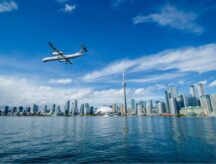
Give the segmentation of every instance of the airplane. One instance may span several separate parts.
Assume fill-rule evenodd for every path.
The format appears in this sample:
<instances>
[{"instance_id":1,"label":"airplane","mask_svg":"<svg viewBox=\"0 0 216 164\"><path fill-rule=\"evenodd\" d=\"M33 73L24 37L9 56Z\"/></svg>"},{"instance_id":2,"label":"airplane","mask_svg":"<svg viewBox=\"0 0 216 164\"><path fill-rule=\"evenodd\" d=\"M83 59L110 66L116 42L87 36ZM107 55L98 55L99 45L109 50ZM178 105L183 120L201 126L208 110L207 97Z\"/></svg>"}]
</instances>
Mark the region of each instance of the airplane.
<instances>
[{"instance_id":1,"label":"airplane","mask_svg":"<svg viewBox=\"0 0 216 164\"><path fill-rule=\"evenodd\" d=\"M42 62L57 61L61 62L65 62L65 64L71 64L73 63L69 60L71 59L79 57L83 55L88 52L87 48L82 44L81 45L81 49L80 51L73 54L64 55L64 52L63 52L59 50L50 42L48 43L50 47L54 50L52 53L53 57L47 57L43 59L42 58Z\"/></svg>"}]
</instances>

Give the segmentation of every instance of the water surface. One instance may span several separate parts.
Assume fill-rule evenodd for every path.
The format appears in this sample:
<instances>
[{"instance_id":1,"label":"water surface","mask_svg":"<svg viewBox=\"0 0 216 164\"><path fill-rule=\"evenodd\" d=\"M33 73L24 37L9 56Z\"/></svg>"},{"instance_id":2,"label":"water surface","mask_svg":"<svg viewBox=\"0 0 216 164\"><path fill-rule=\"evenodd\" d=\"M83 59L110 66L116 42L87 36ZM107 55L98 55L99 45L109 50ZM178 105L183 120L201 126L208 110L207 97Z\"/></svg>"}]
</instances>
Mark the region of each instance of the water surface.
<instances>
[{"instance_id":1,"label":"water surface","mask_svg":"<svg viewBox=\"0 0 216 164\"><path fill-rule=\"evenodd\" d=\"M152 117L63 117L0 117L0 163L5 162L31 163L46 162L89 162L93 163L98 162L125 162L130 163L169 162L216 162L216 119L212 118L174 118Z\"/></svg>"}]
</instances>

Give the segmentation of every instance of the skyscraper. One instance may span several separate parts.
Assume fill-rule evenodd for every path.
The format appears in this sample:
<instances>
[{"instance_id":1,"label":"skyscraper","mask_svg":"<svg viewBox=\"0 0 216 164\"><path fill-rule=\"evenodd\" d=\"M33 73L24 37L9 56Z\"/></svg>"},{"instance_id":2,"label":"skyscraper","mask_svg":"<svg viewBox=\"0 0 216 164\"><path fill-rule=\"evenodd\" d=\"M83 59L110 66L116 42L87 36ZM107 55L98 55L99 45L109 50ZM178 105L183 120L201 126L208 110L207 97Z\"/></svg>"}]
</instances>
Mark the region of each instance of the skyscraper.
<instances>
[{"instance_id":1,"label":"skyscraper","mask_svg":"<svg viewBox=\"0 0 216 164\"><path fill-rule=\"evenodd\" d=\"M55 113L56 111L56 104L53 104L52 108L52 112Z\"/></svg>"},{"instance_id":2,"label":"skyscraper","mask_svg":"<svg viewBox=\"0 0 216 164\"><path fill-rule=\"evenodd\" d=\"M122 83L123 89L124 101L124 105L123 109L124 107L124 113L123 111L124 115L127 115L127 105L126 92L126 85L124 72L123 70L123 79Z\"/></svg>"},{"instance_id":3,"label":"skyscraper","mask_svg":"<svg viewBox=\"0 0 216 164\"><path fill-rule=\"evenodd\" d=\"M131 113L135 114L136 112L136 107L135 100L133 99L131 99Z\"/></svg>"},{"instance_id":4,"label":"skyscraper","mask_svg":"<svg viewBox=\"0 0 216 164\"><path fill-rule=\"evenodd\" d=\"M189 93L190 93L192 97L196 97L196 95L195 86L193 85L191 85L189 89Z\"/></svg>"},{"instance_id":5,"label":"skyscraper","mask_svg":"<svg viewBox=\"0 0 216 164\"><path fill-rule=\"evenodd\" d=\"M18 110L19 112L23 112L24 110L23 106L19 106Z\"/></svg>"},{"instance_id":6,"label":"skyscraper","mask_svg":"<svg viewBox=\"0 0 216 164\"><path fill-rule=\"evenodd\" d=\"M34 113L37 113L39 110L39 106L35 104L34 103L32 109Z\"/></svg>"},{"instance_id":7,"label":"skyscraper","mask_svg":"<svg viewBox=\"0 0 216 164\"><path fill-rule=\"evenodd\" d=\"M146 111L147 115L153 114L152 113L153 105L152 100L149 100L149 102L147 106L147 113Z\"/></svg>"},{"instance_id":8,"label":"skyscraper","mask_svg":"<svg viewBox=\"0 0 216 164\"><path fill-rule=\"evenodd\" d=\"M204 95L200 97L201 105L201 106L204 110L204 114L208 116L210 113L211 115L212 109L211 103L209 95Z\"/></svg>"},{"instance_id":9,"label":"skyscraper","mask_svg":"<svg viewBox=\"0 0 216 164\"><path fill-rule=\"evenodd\" d=\"M71 111L73 115L77 115L78 113L78 101L76 100L74 100L71 105Z\"/></svg>"},{"instance_id":10,"label":"skyscraper","mask_svg":"<svg viewBox=\"0 0 216 164\"><path fill-rule=\"evenodd\" d=\"M59 104L57 107L57 113L61 112L61 106Z\"/></svg>"},{"instance_id":11,"label":"skyscraper","mask_svg":"<svg viewBox=\"0 0 216 164\"><path fill-rule=\"evenodd\" d=\"M183 97L184 107L186 107L190 106L189 101L190 96L191 97L190 93L188 96L188 94L184 94Z\"/></svg>"},{"instance_id":12,"label":"skyscraper","mask_svg":"<svg viewBox=\"0 0 216 164\"><path fill-rule=\"evenodd\" d=\"M49 106L45 105L44 110L45 113L48 113L48 107Z\"/></svg>"},{"instance_id":13,"label":"skyscraper","mask_svg":"<svg viewBox=\"0 0 216 164\"><path fill-rule=\"evenodd\" d=\"M112 112L115 113L117 112L117 105L116 104L112 104Z\"/></svg>"},{"instance_id":14,"label":"skyscraper","mask_svg":"<svg viewBox=\"0 0 216 164\"><path fill-rule=\"evenodd\" d=\"M16 113L17 111L17 107L13 107L12 110L13 113Z\"/></svg>"},{"instance_id":15,"label":"skyscraper","mask_svg":"<svg viewBox=\"0 0 216 164\"><path fill-rule=\"evenodd\" d=\"M31 107L26 107L26 110L29 114L31 111Z\"/></svg>"},{"instance_id":16,"label":"skyscraper","mask_svg":"<svg viewBox=\"0 0 216 164\"><path fill-rule=\"evenodd\" d=\"M176 87L169 87L168 90L168 94L169 98L177 98L178 97L178 93Z\"/></svg>"},{"instance_id":17,"label":"skyscraper","mask_svg":"<svg viewBox=\"0 0 216 164\"><path fill-rule=\"evenodd\" d=\"M140 102L137 107L137 115L142 115L143 113L143 106Z\"/></svg>"},{"instance_id":18,"label":"skyscraper","mask_svg":"<svg viewBox=\"0 0 216 164\"><path fill-rule=\"evenodd\" d=\"M204 85L201 83L200 82L197 86L199 98L200 97L205 95L204 89Z\"/></svg>"},{"instance_id":19,"label":"skyscraper","mask_svg":"<svg viewBox=\"0 0 216 164\"><path fill-rule=\"evenodd\" d=\"M166 112L169 113L170 113L169 102L169 98L168 93L169 92L165 91L165 100L166 104L165 102L166 108Z\"/></svg>"},{"instance_id":20,"label":"skyscraper","mask_svg":"<svg viewBox=\"0 0 216 164\"><path fill-rule=\"evenodd\" d=\"M175 96L174 98L170 98L169 101L170 109L170 113L176 115L177 113L177 102Z\"/></svg>"},{"instance_id":21,"label":"skyscraper","mask_svg":"<svg viewBox=\"0 0 216 164\"><path fill-rule=\"evenodd\" d=\"M120 107L120 112L122 116L125 116L125 111L124 104L121 104Z\"/></svg>"},{"instance_id":22,"label":"skyscraper","mask_svg":"<svg viewBox=\"0 0 216 164\"><path fill-rule=\"evenodd\" d=\"M216 117L216 94L211 94L213 95L210 95L211 102L213 113Z\"/></svg>"},{"instance_id":23,"label":"skyscraper","mask_svg":"<svg viewBox=\"0 0 216 164\"><path fill-rule=\"evenodd\" d=\"M83 115L84 115L85 111L84 113L84 104L81 104L80 107L80 114Z\"/></svg>"},{"instance_id":24,"label":"skyscraper","mask_svg":"<svg viewBox=\"0 0 216 164\"><path fill-rule=\"evenodd\" d=\"M64 107L65 113L65 115L68 115L69 114L70 106L70 101L68 100L65 105Z\"/></svg>"},{"instance_id":25,"label":"skyscraper","mask_svg":"<svg viewBox=\"0 0 216 164\"><path fill-rule=\"evenodd\" d=\"M8 115L9 111L9 106L5 106L4 110L4 114L7 115Z\"/></svg>"},{"instance_id":26,"label":"skyscraper","mask_svg":"<svg viewBox=\"0 0 216 164\"><path fill-rule=\"evenodd\" d=\"M183 109L184 105L183 95L179 95L176 99L177 105L177 112L178 114L181 109L182 107Z\"/></svg>"},{"instance_id":27,"label":"skyscraper","mask_svg":"<svg viewBox=\"0 0 216 164\"><path fill-rule=\"evenodd\" d=\"M84 105L84 112L85 116L86 114L90 114L89 107L89 105L90 104L86 103Z\"/></svg>"},{"instance_id":28,"label":"skyscraper","mask_svg":"<svg viewBox=\"0 0 216 164\"><path fill-rule=\"evenodd\" d=\"M165 103L161 101L158 103L158 114L162 114L166 112L165 108L166 109L165 107Z\"/></svg>"},{"instance_id":29,"label":"skyscraper","mask_svg":"<svg viewBox=\"0 0 216 164\"><path fill-rule=\"evenodd\" d=\"M89 110L89 114L94 114L94 107L92 106L90 106Z\"/></svg>"}]
</instances>

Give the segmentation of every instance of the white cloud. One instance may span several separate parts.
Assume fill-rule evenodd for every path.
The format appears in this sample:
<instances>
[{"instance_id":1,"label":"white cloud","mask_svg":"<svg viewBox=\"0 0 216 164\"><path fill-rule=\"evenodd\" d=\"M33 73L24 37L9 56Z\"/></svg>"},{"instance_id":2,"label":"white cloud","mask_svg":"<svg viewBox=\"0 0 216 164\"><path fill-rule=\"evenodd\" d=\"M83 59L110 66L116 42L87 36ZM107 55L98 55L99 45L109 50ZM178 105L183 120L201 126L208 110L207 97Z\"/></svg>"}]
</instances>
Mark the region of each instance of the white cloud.
<instances>
[{"instance_id":1,"label":"white cloud","mask_svg":"<svg viewBox=\"0 0 216 164\"><path fill-rule=\"evenodd\" d=\"M202 80L204 81L200 81L196 84L200 84L200 83L204 85L205 85L209 82L206 80Z\"/></svg>"},{"instance_id":2,"label":"white cloud","mask_svg":"<svg viewBox=\"0 0 216 164\"><path fill-rule=\"evenodd\" d=\"M185 80L180 80L179 79L178 84L183 85L186 83Z\"/></svg>"},{"instance_id":3,"label":"white cloud","mask_svg":"<svg viewBox=\"0 0 216 164\"><path fill-rule=\"evenodd\" d=\"M79 103L89 102L92 105L97 105L117 103L123 103L123 91L121 88L119 89L95 90L90 88L56 88L40 84L32 81L25 80L29 78L21 78L6 76L0 76L0 102L5 105L8 104L11 106L14 105L31 105L34 103L41 105L48 104L53 104L53 103L62 105L65 104L66 100L71 100L78 99ZM158 85L151 86L144 88L128 88L127 91L128 99L133 98L145 100L150 99L160 99L163 98L157 95L153 92L164 88L164 86L160 84L156 84Z\"/></svg>"},{"instance_id":4,"label":"white cloud","mask_svg":"<svg viewBox=\"0 0 216 164\"><path fill-rule=\"evenodd\" d=\"M65 3L64 8L63 8L58 11L65 13L70 13L76 9L76 5L75 4L71 5L67 3Z\"/></svg>"},{"instance_id":5,"label":"white cloud","mask_svg":"<svg viewBox=\"0 0 216 164\"><path fill-rule=\"evenodd\" d=\"M164 74L156 75L149 77L141 79L131 79L127 80L127 82L132 83L144 83L155 82L165 80L175 79L176 78L184 75L185 74L177 73L166 73L168 74Z\"/></svg>"},{"instance_id":6,"label":"white cloud","mask_svg":"<svg viewBox=\"0 0 216 164\"><path fill-rule=\"evenodd\" d=\"M216 80L212 81L208 86L209 87L215 87L216 85Z\"/></svg>"},{"instance_id":7,"label":"white cloud","mask_svg":"<svg viewBox=\"0 0 216 164\"><path fill-rule=\"evenodd\" d=\"M171 50L167 50L159 53L134 59L128 60L130 59L117 61L109 64L100 70L97 70L88 74L83 77L83 80L89 82L102 80L106 78L117 74L122 73L123 69L127 70L127 75L128 73L143 72L149 70L158 70L160 71L175 70L179 72L195 72L202 73L210 71L216 71L216 44L208 44L203 46L195 47L191 47Z\"/></svg>"},{"instance_id":8,"label":"white cloud","mask_svg":"<svg viewBox=\"0 0 216 164\"><path fill-rule=\"evenodd\" d=\"M203 33L203 28L196 23L197 15L196 13L189 12L185 12L178 10L174 7L168 4L161 9L160 13L156 13L145 16L145 15L136 16L133 20L134 24L136 24L148 22L155 22L162 26L168 26L181 30L186 30L195 33L199 34Z\"/></svg>"},{"instance_id":9,"label":"white cloud","mask_svg":"<svg viewBox=\"0 0 216 164\"><path fill-rule=\"evenodd\" d=\"M83 77L83 80L87 82L98 81L96 80L101 80L106 76L114 75L119 73L122 72L124 71L122 70L126 70L132 67L136 64L137 61L136 60L132 61L134 60L123 60L119 61L115 61L115 62L110 64L101 70L99 71L95 71L91 73L90 73Z\"/></svg>"},{"instance_id":10,"label":"white cloud","mask_svg":"<svg viewBox=\"0 0 216 164\"><path fill-rule=\"evenodd\" d=\"M66 78L68 79L51 79L50 78L49 83L54 84L68 84L72 83L72 79Z\"/></svg>"},{"instance_id":11,"label":"white cloud","mask_svg":"<svg viewBox=\"0 0 216 164\"><path fill-rule=\"evenodd\" d=\"M17 4L13 1L9 1L11 0L7 1L0 2L0 13L14 11L12 10L17 10L18 8Z\"/></svg>"},{"instance_id":12,"label":"white cloud","mask_svg":"<svg viewBox=\"0 0 216 164\"><path fill-rule=\"evenodd\" d=\"M36 82L24 80L21 78L6 76L0 76L0 100L1 104L20 105L30 105L34 103L40 104L52 104L50 103L64 104L66 100L71 99L77 99L82 98L86 96L93 91L89 88L72 88L68 89L62 88L55 88L41 84Z\"/></svg>"}]
</instances>

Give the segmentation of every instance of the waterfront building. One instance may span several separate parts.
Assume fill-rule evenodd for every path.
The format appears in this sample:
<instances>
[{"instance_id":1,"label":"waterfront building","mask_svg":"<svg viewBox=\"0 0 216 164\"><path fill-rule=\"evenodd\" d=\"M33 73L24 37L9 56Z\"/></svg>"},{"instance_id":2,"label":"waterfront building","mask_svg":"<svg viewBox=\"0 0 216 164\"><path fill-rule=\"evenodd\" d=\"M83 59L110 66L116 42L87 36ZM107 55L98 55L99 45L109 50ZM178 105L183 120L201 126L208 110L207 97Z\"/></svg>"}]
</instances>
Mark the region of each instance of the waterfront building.
<instances>
[{"instance_id":1,"label":"waterfront building","mask_svg":"<svg viewBox=\"0 0 216 164\"><path fill-rule=\"evenodd\" d=\"M61 111L61 106L59 104L57 107L57 113L60 113Z\"/></svg>"},{"instance_id":2,"label":"waterfront building","mask_svg":"<svg viewBox=\"0 0 216 164\"><path fill-rule=\"evenodd\" d=\"M191 87L190 85L189 92L191 96L190 105L193 106L199 106L198 97L197 99L195 87L193 84Z\"/></svg>"},{"instance_id":3,"label":"waterfront building","mask_svg":"<svg viewBox=\"0 0 216 164\"><path fill-rule=\"evenodd\" d=\"M34 113L37 113L39 110L39 106L35 104L34 103L32 109Z\"/></svg>"},{"instance_id":4,"label":"waterfront building","mask_svg":"<svg viewBox=\"0 0 216 164\"><path fill-rule=\"evenodd\" d=\"M4 115L8 115L9 111L9 106L5 106L4 111Z\"/></svg>"},{"instance_id":5,"label":"waterfront building","mask_svg":"<svg viewBox=\"0 0 216 164\"><path fill-rule=\"evenodd\" d=\"M49 106L45 105L44 110L45 113L49 113L48 107Z\"/></svg>"},{"instance_id":6,"label":"waterfront building","mask_svg":"<svg viewBox=\"0 0 216 164\"><path fill-rule=\"evenodd\" d=\"M80 107L80 114L83 115L84 115L84 104L81 104Z\"/></svg>"},{"instance_id":7,"label":"waterfront building","mask_svg":"<svg viewBox=\"0 0 216 164\"><path fill-rule=\"evenodd\" d=\"M56 111L56 104L53 104L52 107L52 113L55 113Z\"/></svg>"},{"instance_id":8,"label":"waterfront building","mask_svg":"<svg viewBox=\"0 0 216 164\"><path fill-rule=\"evenodd\" d=\"M26 112L30 113L31 111L31 107L26 107Z\"/></svg>"},{"instance_id":9,"label":"waterfront building","mask_svg":"<svg viewBox=\"0 0 216 164\"><path fill-rule=\"evenodd\" d=\"M12 109L12 113L16 113L17 111L17 107L13 107Z\"/></svg>"},{"instance_id":10,"label":"waterfront building","mask_svg":"<svg viewBox=\"0 0 216 164\"><path fill-rule=\"evenodd\" d=\"M121 116L125 116L125 109L124 104L121 104L120 106L120 110Z\"/></svg>"},{"instance_id":11,"label":"waterfront building","mask_svg":"<svg viewBox=\"0 0 216 164\"><path fill-rule=\"evenodd\" d=\"M136 114L136 104L134 99L131 99L131 112L132 114Z\"/></svg>"},{"instance_id":12,"label":"waterfront building","mask_svg":"<svg viewBox=\"0 0 216 164\"><path fill-rule=\"evenodd\" d=\"M170 113L174 115L178 114L177 111L178 113L177 106L177 102L175 97L173 97L169 99L170 111Z\"/></svg>"},{"instance_id":13,"label":"waterfront building","mask_svg":"<svg viewBox=\"0 0 216 164\"><path fill-rule=\"evenodd\" d=\"M192 84L189 88L189 92L192 97L196 97L196 92L194 84L193 86Z\"/></svg>"},{"instance_id":14,"label":"waterfront building","mask_svg":"<svg viewBox=\"0 0 216 164\"><path fill-rule=\"evenodd\" d=\"M74 100L71 105L71 112L73 115L77 115L79 113L78 110L78 101L76 100Z\"/></svg>"},{"instance_id":15,"label":"waterfront building","mask_svg":"<svg viewBox=\"0 0 216 164\"><path fill-rule=\"evenodd\" d=\"M149 100L149 102L146 108L147 112L146 110L147 115L151 115L152 114L153 104L152 100Z\"/></svg>"},{"instance_id":16,"label":"waterfront building","mask_svg":"<svg viewBox=\"0 0 216 164\"><path fill-rule=\"evenodd\" d=\"M112 108L107 106L102 106L100 107L95 111L95 115L103 115L113 113L112 110Z\"/></svg>"},{"instance_id":17,"label":"waterfront building","mask_svg":"<svg viewBox=\"0 0 216 164\"><path fill-rule=\"evenodd\" d=\"M143 115L144 114L143 111L143 106L140 102L137 107L137 115Z\"/></svg>"},{"instance_id":18,"label":"waterfront building","mask_svg":"<svg viewBox=\"0 0 216 164\"><path fill-rule=\"evenodd\" d=\"M184 107L188 107L189 105L189 97L190 95L185 94L183 95Z\"/></svg>"},{"instance_id":19,"label":"waterfront building","mask_svg":"<svg viewBox=\"0 0 216 164\"><path fill-rule=\"evenodd\" d=\"M92 106L90 106L89 110L89 114L92 114L90 115L94 114L94 107Z\"/></svg>"},{"instance_id":20,"label":"waterfront building","mask_svg":"<svg viewBox=\"0 0 216 164\"><path fill-rule=\"evenodd\" d=\"M144 101L143 111L145 115L147 112L147 108L146 110L147 106L146 101Z\"/></svg>"},{"instance_id":21,"label":"waterfront building","mask_svg":"<svg viewBox=\"0 0 216 164\"><path fill-rule=\"evenodd\" d=\"M204 96L205 95L204 86L202 83L199 83L197 86L198 93L199 97Z\"/></svg>"},{"instance_id":22,"label":"waterfront building","mask_svg":"<svg viewBox=\"0 0 216 164\"><path fill-rule=\"evenodd\" d=\"M136 103L135 112L136 115L138 113L137 109L138 111L138 107L139 103Z\"/></svg>"},{"instance_id":23,"label":"waterfront building","mask_svg":"<svg viewBox=\"0 0 216 164\"><path fill-rule=\"evenodd\" d=\"M18 112L24 112L24 110L23 106L19 106L18 108Z\"/></svg>"},{"instance_id":24,"label":"waterfront building","mask_svg":"<svg viewBox=\"0 0 216 164\"><path fill-rule=\"evenodd\" d=\"M112 104L112 111L113 113L117 113L117 105L116 104Z\"/></svg>"},{"instance_id":25,"label":"waterfront building","mask_svg":"<svg viewBox=\"0 0 216 164\"><path fill-rule=\"evenodd\" d=\"M177 110L179 114L179 110L184 107L184 102L183 98L184 100L183 95L179 95L176 99L177 103Z\"/></svg>"},{"instance_id":26,"label":"waterfront building","mask_svg":"<svg viewBox=\"0 0 216 164\"><path fill-rule=\"evenodd\" d=\"M146 102L144 101L140 101L140 103L142 107L142 111L145 115L146 111Z\"/></svg>"},{"instance_id":27,"label":"waterfront building","mask_svg":"<svg viewBox=\"0 0 216 164\"><path fill-rule=\"evenodd\" d=\"M90 104L86 103L84 105L84 113L85 115L90 113L89 110L89 105Z\"/></svg>"},{"instance_id":28,"label":"waterfront building","mask_svg":"<svg viewBox=\"0 0 216 164\"><path fill-rule=\"evenodd\" d=\"M194 97L190 94L187 95L186 93L184 96L183 94L184 106L184 107L193 106L198 106L197 99L198 98Z\"/></svg>"},{"instance_id":29,"label":"waterfront building","mask_svg":"<svg viewBox=\"0 0 216 164\"><path fill-rule=\"evenodd\" d=\"M157 105L158 111L157 109L158 113L158 114L162 114L166 112L166 107L164 102L160 101Z\"/></svg>"},{"instance_id":30,"label":"waterfront building","mask_svg":"<svg viewBox=\"0 0 216 164\"><path fill-rule=\"evenodd\" d=\"M204 108L198 106L194 107L195 106L191 106L183 108L180 110L180 114L183 115L190 116L194 116L199 115L200 116L204 115Z\"/></svg>"},{"instance_id":31,"label":"waterfront building","mask_svg":"<svg viewBox=\"0 0 216 164\"><path fill-rule=\"evenodd\" d=\"M204 108L204 115L208 116L209 115L212 113L212 108L210 99L209 95L204 95L200 97L201 105L202 108Z\"/></svg>"},{"instance_id":32,"label":"waterfront building","mask_svg":"<svg viewBox=\"0 0 216 164\"><path fill-rule=\"evenodd\" d=\"M212 108L212 111L215 116L216 116L216 94L213 94L211 95L210 96Z\"/></svg>"},{"instance_id":33,"label":"waterfront building","mask_svg":"<svg viewBox=\"0 0 216 164\"><path fill-rule=\"evenodd\" d=\"M68 115L70 111L70 101L68 100L65 105L64 107L65 113L65 115Z\"/></svg>"},{"instance_id":34,"label":"waterfront building","mask_svg":"<svg viewBox=\"0 0 216 164\"><path fill-rule=\"evenodd\" d=\"M176 88L177 87L169 87L168 90L168 97L171 98L177 98L178 96L178 92Z\"/></svg>"},{"instance_id":35,"label":"waterfront building","mask_svg":"<svg viewBox=\"0 0 216 164\"><path fill-rule=\"evenodd\" d=\"M169 92L165 91L165 101L166 105L165 103L166 107L166 112L169 113L170 113L169 102L169 98L168 93Z\"/></svg>"}]
</instances>

